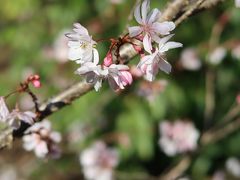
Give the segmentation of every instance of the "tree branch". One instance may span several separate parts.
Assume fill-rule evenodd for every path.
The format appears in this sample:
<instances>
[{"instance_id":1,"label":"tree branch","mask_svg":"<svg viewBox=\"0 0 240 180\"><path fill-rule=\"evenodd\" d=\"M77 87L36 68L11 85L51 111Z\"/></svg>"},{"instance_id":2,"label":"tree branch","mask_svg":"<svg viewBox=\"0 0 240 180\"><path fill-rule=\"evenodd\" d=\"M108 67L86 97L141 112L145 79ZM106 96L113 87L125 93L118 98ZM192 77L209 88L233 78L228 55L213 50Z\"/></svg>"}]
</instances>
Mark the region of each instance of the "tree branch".
<instances>
[{"instance_id":1,"label":"tree branch","mask_svg":"<svg viewBox=\"0 0 240 180\"><path fill-rule=\"evenodd\" d=\"M40 112L39 121L52 114L53 113L58 111L80 97L93 89L92 85L85 82L86 81L81 81L60 93L54 97L48 100L40 106ZM192 4L192 3L196 3L199 1L191 1L191 5L188 0L176 0L171 3L169 3L159 20L160 21L169 20L167 21L173 20L177 20L178 17L181 17L181 15L188 11ZM122 47L121 46L120 53L121 57L126 63L135 56L137 55L136 51L128 44L127 44ZM225 0L210 0L206 1L196 8L189 13L187 17L191 15L195 12L197 12L203 9L205 9L210 8ZM13 131L13 137L21 137L26 129L30 126L26 123L22 123L19 129L15 131ZM4 135L5 131L1 131L0 134L0 147L4 147L4 142L1 140L4 139ZM179 20L179 25L182 21ZM6 132L11 132L7 130L6 130Z\"/></svg>"}]
</instances>

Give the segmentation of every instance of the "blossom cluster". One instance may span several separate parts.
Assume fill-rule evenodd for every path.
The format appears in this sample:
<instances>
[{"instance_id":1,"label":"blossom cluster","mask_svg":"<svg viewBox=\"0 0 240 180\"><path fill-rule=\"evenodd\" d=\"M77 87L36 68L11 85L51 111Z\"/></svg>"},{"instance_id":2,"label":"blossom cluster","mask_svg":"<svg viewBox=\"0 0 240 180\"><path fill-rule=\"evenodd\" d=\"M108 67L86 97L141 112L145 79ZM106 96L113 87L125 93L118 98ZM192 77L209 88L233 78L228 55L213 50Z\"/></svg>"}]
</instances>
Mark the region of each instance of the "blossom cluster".
<instances>
[{"instance_id":1,"label":"blossom cluster","mask_svg":"<svg viewBox=\"0 0 240 180\"><path fill-rule=\"evenodd\" d=\"M73 32L65 34L69 40L68 44L69 50L68 58L81 66L76 71L76 73L85 77L87 82L94 84L95 91L98 91L102 85L103 80L108 80L109 84L113 90L124 89L126 85L131 85L133 81L133 78L129 67L122 62L119 52L112 50L117 48L119 51L121 45L128 43L132 45L141 58L137 66L143 74L146 80L153 81L159 70L159 69L167 73L171 72L171 65L166 61L165 54L169 49L177 48L183 45L180 43L168 41L173 35L169 33L175 28L175 24L170 21L158 22L161 12L156 8L150 11L150 0L145 0L137 6L134 12L134 17L139 25L130 27L128 29L129 33L122 38L122 44L117 43L117 40L110 39L111 45L107 54L102 63L99 63L99 54L96 48L97 44L89 34L87 29L78 23L74 24ZM133 43L134 39L142 42L143 46L137 45ZM113 56L116 56L117 60L116 62Z\"/></svg>"},{"instance_id":2,"label":"blossom cluster","mask_svg":"<svg viewBox=\"0 0 240 180\"><path fill-rule=\"evenodd\" d=\"M197 141L200 135L199 132L194 126L191 122L190 122L178 120L174 122L169 122L165 121L160 123L160 132L161 136L159 142L160 147L161 147L165 154L169 156L173 156L180 153L183 153L195 150L197 147Z\"/></svg>"},{"instance_id":3,"label":"blossom cluster","mask_svg":"<svg viewBox=\"0 0 240 180\"><path fill-rule=\"evenodd\" d=\"M30 151L34 151L35 155L40 158L43 158L47 156L47 155L53 158L58 158L60 154L60 150L57 144L61 141L61 137L60 133L51 130L51 122L47 120L43 120L43 121L36 123L30 127L25 131L25 135L23 137L23 146L25 150Z\"/></svg>"},{"instance_id":4,"label":"blossom cluster","mask_svg":"<svg viewBox=\"0 0 240 180\"><path fill-rule=\"evenodd\" d=\"M30 111L23 111L25 112L20 111L17 107L10 112L5 102L5 101L4 97L0 96L0 122L6 123L7 124L14 129L18 129L20 126L22 121L31 125L34 123L34 119L36 118L36 114Z\"/></svg>"},{"instance_id":5,"label":"blossom cluster","mask_svg":"<svg viewBox=\"0 0 240 180\"><path fill-rule=\"evenodd\" d=\"M86 179L93 180L109 180L113 179L113 169L117 166L118 162L118 154L116 150L111 148L108 148L105 143L101 141L98 141L95 143L90 147L84 150L80 155L80 162L83 167L83 172Z\"/></svg>"}]
</instances>

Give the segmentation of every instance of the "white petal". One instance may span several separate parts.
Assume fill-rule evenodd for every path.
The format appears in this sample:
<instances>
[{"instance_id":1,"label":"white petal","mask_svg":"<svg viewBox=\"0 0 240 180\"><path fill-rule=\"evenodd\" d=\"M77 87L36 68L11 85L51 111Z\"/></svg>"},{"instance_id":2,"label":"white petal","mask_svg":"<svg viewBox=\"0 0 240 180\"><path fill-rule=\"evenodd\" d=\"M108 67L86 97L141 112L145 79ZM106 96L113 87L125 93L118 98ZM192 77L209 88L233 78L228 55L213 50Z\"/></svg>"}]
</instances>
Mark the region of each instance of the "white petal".
<instances>
[{"instance_id":1,"label":"white petal","mask_svg":"<svg viewBox=\"0 0 240 180\"><path fill-rule=\"evenodd\" d=\"M166 21L165 22L159 23L160 22L155 22L153 25L153 27L154 31L162 35L166 35L170 34L170 30L171 31L175 28L175 24L174 23L170 21L171 22Z\"/></svg>"},{"instance_id":2,"label":"white petal","mask_svg":"<svg viewBox=\"0 0 240 180\"><path fill-rule=\"evenodd\" d=\"M147 23L150 24L158 20L158 19L160 15L161 14L159 10L155 8L155 9L152 10L149 14L147 18Z\"/></svg>"},{"instance_id":3,"label":"white petal","mask_svg":"<svg viewBox=\"0 0 240 180\"><path fill-rule=\"evenodd\" d=\"M174 34L171 34L162 38L161 39L158 43L159 43L159 49L161 49L161 48L170 38L174 36Z\"/></svg>"},{"instance_id":4,"label":"white petal","mask_svg":"<svg viewBox=\"0 0 240 180\"><path fill-rule=\"evenodd\" d=\"M26 135L24 136L23 137L23 143L24 141L23 147L26 151L30 151L34 149L36 145L36 140L33 135Z\"/></svg>"},{"instance_id":5,"label":"white petal","mask_svg":"<svg viewBox=\"0 0 240 180\"><path fill-rule=\"evenodd\" d=\"M100 79L97 81L96 82L94 86L94 88L96 91L100 91L99 90L102 86L102 79Z\"/></svg>"},{"instance_id":6,"label":"white petal","mask_svg":"<svg viewBox=\"0 0 240 180\"><path fill-rule=\"evenodd\" d=\"M22 122L18 119L10 118L12 119L8 119L8 124L14 129L18 129L20 127L21 123Z\"/></svg>"},{"instance_id":7,"label":"white petal","mask_svg":"<svg viewBox=\"0 0 240 180\"><path fill-rule=\"evenodd\" d=\"M130 37L134 37L138 35L142 32L142 30L140 26L132 26L134 27L130 27L128 28L129 34Z\"/></svg>"},{"instance_id":8,"label":"white petal","mask_svg":"<svg viewBox=\"0 0 240 180\"><path fill-rule=\"evenodd\" d=\"M47 143L45 141L41 141L35 148L35 152L36 156L40 158L44 158L48 152L48 150Z\"/></svg>"},{"instance_id":9,"label":"white petal","mask_svg":"<svg viewBox=\"0 0 240 180\"><path fill-rule=\"evenodd\" d=\"M142 20L144 24L146 24L147 16L147 14L150 8L150 1L148 0L144 0L144 2L142 4L141 8Z\"/></svg>"},{"instance_id":10,"label":"white petal","mask_svg":"<svg viewBox=\"0 0 240 180\"><path fill-rule=\"evenodd\" d=\"M163 45L161 49L159 51L163 52L161 53L168 51L169 49L178 48L184 46L180 43L176 42L167 42L167 43Z\"/></svg>"},{"instance_id":11,"label":"white petal","mask_svg":"<svg viewBox=\"0 0 240 180\"><path fill-rule=\"evenodd\" d=\"M9 115L9 111L5 102L4 98L0 96L0 121L5 121L8 115Z\"/></svg>"},{"instance_id":12,"label":"white petal","mask_svg":"<svg viewBox=\"0 0 240 180\"><path fill-rule=\"evenodd\" d=\"M43 128L48 129L46 130L51 130L51 122L50 121L45 119L46 120L44 120L40 122L39 121L39 125ZM34 126L36 124L35 122Z\"/></svg>"},{"instance_id":13,"label":"white petal","mask_svg":"<svg viewBox=\"0 0 240 180\"><path fill-rule=\"evenodd\" d=\"M85 66L81 66L81 67L77 69L75 73L78 74L82 75L90 71L90 70L87 66L83 65Z\"/></svg>"},{"instance_id":14,"label":"white petal","mask_svg":"<svg viewBox=\"0 0 240 180\"><path fill-rule=\"evenodd\" d=\"M143 46L146 51L151 54L152 52L152 48L151 37L147 34L146 34L143 39Z\"/></svg>"},{"instance_id":15,"label":"white petal","mask_svg":"<svg viewBox=\"0 0 240 180\"><path fill-rule=\"evenodd\" d=\"M74 25L74 29L73 30L78 33L81 34L88 35L88 30L79 23L74 23L73 27Z\"/></svg>"},{"instance_id":16,"label":"white petal","mask_svg":"<svg viewBox=\"0 0 240 180\"><path fill-rule=\"evenodd\" d=\"M74 41L79 40L81 39L81 38L79 34L73 33L66 33L65 36L72 40L76 40Z\"/></svg>"},{"instance_id":17,"label":"white petal","mask_svg":"<svg viewBox=\"0 0 240 180\"><path fill-rule=\"evenodd\" d=\"M81 44L80 45L80 41L69 41L68 44L69 47L72 48L80 48Z\"/></svg>"},{"instance_id":18,"label":"white petal","mask_svg":"<svg viewBox=\"0 0 240 180\"><path fill-rule=\"evenodd\" d=\"M162 59L160 60L158 65L161 70L168 74L171 72L171 68L172 68L170 64L166 61Z\"/></svg>"},{"instance_id":19,"label":"white petal","mask_svg":"<svg viewBox=\"0 0 240 180\"><path fill-rule=\"evenodd\" d=\"M50 139L56 143L59 143L60 142L62 138L61 139L61 134L57 132L51 132L50 137Z\"/></svg>"},{"instance_id":20,"label":"white petal","mask_svg":"<svg viewBox=\"0 0 240 180\"><path fill-rule=\"evenodd\" d=\"M80 48L76 49L74 48L70 48L68 53L68 57L69 59L74 61L80 59L84 58L83 57L82 58L83 54Z\"/></svg>"},{"instance_id":21,"label":"white petal","mask_svg":"<svg viewBox=\"0 0 240 180\"><path fill-rule=\"evenodd\" d=\"M155 56L153 56L152 54L150 55L145 56L142 58L141 59L137 66L138 68L144 64L148 64L147 65L151 64Z\"/></svg>"},{"instance_id":22,"label":"white petal","mask_svg":"<svg viewBox=\"0 0 240 180\"><path fill-rule=\"evenodd\" d=\"M115 68L118 70L129 70L129 67L126 65L118 64L118 66L117 64ZM110 65L110 67L111 67L111 66Z\"/></svg>"},{"instance_id":23,"label":"white petal","mask_svg":"<svg viewBox=\"0 0 240 180\"><path fill-rule=\"evenodd\" d=\"M144 77L145 79L151 82L155 79L155 73L153 72L152 65L148 65L146 69L146 73Z\"/></svg>"},{"instance_id":24,"label":"white petal","mask_svg":"<svg viewBox=\"0 0 240 180\"><path fill-rule=\"evenodd\" d=\"M140 3L139 6L138 4L134 11L134 16L136 20L139 24L142 24L142 21L140 11L140 5L141 7Z\"/></svg>"},{"instance_id":25,"label":"white petal","mask_svg":"<svg viewBox=\"0 0 240 180\"><path fill-rule=\"evenodd\" d=\"M93 48L93 60L94 64L96 64L97 65L99 61L99 54L97 50L98 49Z\"/></svg>"}]
</instances>

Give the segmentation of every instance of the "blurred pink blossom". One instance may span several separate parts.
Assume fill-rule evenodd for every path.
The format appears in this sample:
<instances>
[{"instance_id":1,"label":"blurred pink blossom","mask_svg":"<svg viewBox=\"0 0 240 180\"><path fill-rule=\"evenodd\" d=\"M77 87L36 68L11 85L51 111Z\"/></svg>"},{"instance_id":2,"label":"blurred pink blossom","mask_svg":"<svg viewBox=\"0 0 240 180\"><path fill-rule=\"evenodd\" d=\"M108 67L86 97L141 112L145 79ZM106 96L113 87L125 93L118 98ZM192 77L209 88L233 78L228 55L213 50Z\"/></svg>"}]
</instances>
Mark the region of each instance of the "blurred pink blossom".
<instances>
[{"instance_id":1,"label":"blurred pink blossom","mask_svg":"<svg viewBox=\"0 0 240 180\"><path fill-rule=\"evenodd\" d=\"M159 81L150 82L146 81L142 81L140 84L140 87L138 89L137 94L140 96L147 98L148 101L151 102L155 100L153 99L157 98L155 97L164 91L168 83L166 80L157 80Z\"/></svg>"},{"instance_id":2,"label":"blurred pink blossom","mask_svg":"<svg viewBox=\"0 0 240 180\"><path fill-rule=\"evenodd\" d=\"M25 131L25 135L23 137L23 146L25 150L30 151L34 151L35 155L40 158L44 158L48 155L51 157L55 158L59 157L60 153L60 149L55 145L61 141L61 137L60 133L51 130L51 125L49 121L47 120L43 120L43 121L36 123Z\"/></svg>"},{"instance_id":3,"label":"blurred pink blossom","mask_svg":"<svg viewBox=\"0 0 240 180\"><path fill-rule=\"evenodd\" d=\"M208 57L210 62L211 63L215 65L216 65L220 64L225 57L227 53L226 49L223 47L218 47L216 48L210 53Z\"/></svg>"},{"instance_id":4,"label":"blurred pink blossom","mask_svg":"<svg viewBox=\"0 0 240 180\"><path fill-rule=\"evenodd\" d=\"M161 136L159 140L159 144L162 149L166 155L167 154L169 156L173 156L180 153L183 153L194 150L197 148L197 141L199 137L199 132L194 126L191 122L181 121L182 120L178 120L174 122L169 122L167 121L161 122L159 127Z\"/></svg>"},{"instance_id":5,"label":"blurred pink blossom","mask_svg":"<svg viewBox=\"0 0 240 180\"><path fill-rule=\"evenodd\" d=\"M95 143L90 147L84 150L80 155L80 162L83 167L83 173L86 179L93 180L112 180L113 178L113 171L114 169L117 165L119 160L118 159L118 155L117 151L111 148L108 148L104 142L99 141Z\"/></svg>"},{"instance_id":6,"label":"blurred pink blossom","mask_svg":"<svg viewBox=\"0 0 240 180\"><path fill-rule=\"evenodd\" d=\"M181 54L180 62L183 68L188 70L195 71L200 69L202 65L201 61L198 56L196 50L197 49L191 48L187 48L183 50Z\"/></svg>"},{"instance_id":7,"label":"blurred pink blossom","mask_svg":"<svg viewBox=\"0 0 240 180\"><path fill-rule=\"evenodd\" d=\"M236 59L240 60L240 44L239 44L233 48L231 52L232 57L236 58Z\"/></svg>"}]
</instances>

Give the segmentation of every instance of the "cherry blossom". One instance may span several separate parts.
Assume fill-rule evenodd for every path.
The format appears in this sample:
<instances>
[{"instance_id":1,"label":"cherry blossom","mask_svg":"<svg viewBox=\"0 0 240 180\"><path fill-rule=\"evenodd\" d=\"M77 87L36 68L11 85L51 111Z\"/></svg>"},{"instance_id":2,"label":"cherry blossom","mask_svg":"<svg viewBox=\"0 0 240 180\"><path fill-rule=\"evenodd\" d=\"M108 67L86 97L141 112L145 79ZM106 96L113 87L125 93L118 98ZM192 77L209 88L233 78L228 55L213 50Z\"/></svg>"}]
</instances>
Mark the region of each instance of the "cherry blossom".
<instances>
[{"instance_id":1,"label":"cherry blossom","mask_svg":"<svg viewBox=\"0 0 240 180\"><path fill-rule=\"evenodd\" d=\"M198 56L196 50L193 48L187 48L183 50L181 54L180 62L183 68L187 70L194 71L198 70L200 69L202 65L201 61Z\"/></svg>"},{"instance_id":2,"label":"cherry blossom","mask_svg":"<svg viewBox=\"0 0 240 180\"><path fill-rule=\"evenodd\" d=\"M0 97L0 121L7 123L8 125L14 129L18 129L20 126L22 121L31 125L32 124L34 123L34 119L36 118L36 114L30 111L21 112L18 108L15 109L10 112L7 106L3 97Z\"/></svg>"},{"instance_id":3,"label":"cherry blossom","mask_svg":"<svg viewBox=\"0 0 240 180\"><path fill-rule=\"evenodd\" d=\"M216 48L210 53L208 57L210 62L211 63L215 65L216 65L220 64L225 57L227 53L226 49L223 47L218 47Z\"/></svg>"},{"instance_id":4,"label":"cherry blossom","mask_svg":"<svg viewBox=\"0 0 240 180\"><path fill-rule=\"evenodd\" d=\"M30 111L21 112L19 109L14 109L8 116L7 121L8 119L8 124L15 129L18 129L20 126L21 125L21 121L22 121L31 125L34 124L34 119L36 118L36 114Z\"/></svg>"},{"instance_id":5,"label":"cherry blossom","mask_svg":"<svg viewBox=\"0 0 240 180\"><path fill-rule=\"evenodd\" d=\"M231 157L229 158L228 158L225 164L225 166L228 172L229 172L234 176L237 178L240 178L240 163L239 159L238 159L235 157Z\"/></svg>"},{"instance_id":6,"label":"cherry blossom","mask_svg":"<svg viewBox=\"0 0 240 180\"><path fill-rule=\"evenodd\" d=\"M61 141L61 137L60 133L51 130L51 125L49 121L48 120L44 120L41 122L36 123L25 131L25 135L23 137L23 146L25 150L30 151L34 151L35 155L40 158L43 158L49 155L52 157L58 157L60 152L58 147L55 145Z\"/></svg>"},{"instance_id":7,"label":"cherry blossom","mask_svg":"<svg viewBox=\"0 0 240 180\"><path fill-rule=\"evenodd\" d=\"M96 91L97 91L101 88L102 84L102 82L106 74L105 71L102 70L101 65L96 64L99 62L85 62L81 67L77 69L75 73L81 75L82 75L86 78L86 82L93 84Z\"/></svg>"},{"instance_id":8,"label":"cherry blossom","mask_svg":"<svg viewBox=\"0 0 240 180\"><path fill-rule=\"evenodd\" d=\"M150 5L150 1L148 0L144 0L142 4L139 4L136 8L134 12L134 14L136 21L141 25L139 26L128 27L130 37L134 37L139 35L142 34L144 35L143 39L143 43L144 49L148 52L152 51L152 40L156 42L160 42L160 38L159 35L168 35L174 28L175 30L175 25L172 21L157 22L161 13L158 9L154 9L150 12L149 13Z\"/></svg>"},{"instance_id":9,"label":"cherry blossom","mask_svg":"<svg viewBox=\"0 0 240 180\"><path fill-rule=\"evenodd\" d=\"M166 51L167 51L170 49L181 47L182 47L182 44L177 42L171 42L173 41L167 42L173 35L170 35L163 38L159 41L159 45L157 49L157 46L154 52L148 55L143 56L140 61L138 65L138 66L142 71L144 74L145 79L149 81L153 81L154 80L157 73L158 73L159 69L165 72L166 73L170 73L171 71L171 65L166 61L164 56Z\"/></svg>"},{"instance_id":10,"label":"cherry blossom","mask_svg":"<svg viewBox=\"0 0 240 180\"><path fill-rule=\"evenodd\" d=\"M177 154L182 153L196 149L197 145L197 141L199 137L199 131L195 128L191 122L187 122L178 120L174 122L166 122L168 121L161 122L159 127L161 136L159 140L159 144L162 149L166 155L167 154L169 156L173 156Z\"/></svg>"},{"instance_id":11,"label":"cherry blossom","mask_svg":"<svg viewBox=\"0 0 240 180\"><path fill-rule=\"evenodd\" d=\"M93 40L91 36L89 36L88 31L88 30L78 23L75 23L74 26L73 31L75 32L71 33L67 33L66 35L69 39L68 45L70 49L69 50L68 57L70 60L77 61L75 62L79 64L83 64L86 62L91 62L96 61L99 59L99 55L98 52L95 47L97 43Z\"/></svg>"},{"instance_id":12,"label":"cherry blossom","mask_svg":"<svg viewBox=\"0 0 240 180\"><path fill-rule=\"evenodd\" d=\"M111 148L108 148L103 142L99 141L95 143L90 147L84 150L80 155L80 162L83 167L83 173L86 179L93 180L109 180L113 179L113 169L117 166L118 162L118 154L116 150Z\"/></svg>"},{"instance_id":13,"label":"cherry blossom","mask_svg":"<svg viewBox=\"0 0 240 180\"><path fill-rule=\"evenodd\" d=\"M124 89L124 87L131 84L133 80L132 77L131 73L129 71L129 67L125 65L119 65L113 64L107 68L108 72L107 75L108 81L110 86L113 90Z\"/></svg>"},{"instance_id":14,"label":"cherry blossom","mask_svg":"<svg viewBox=\"0 0 240 180\"><path fill-rule=\"evenodd\" d=\"M110 86L113 90L124 89L124 87L131 84L133 80L132 77L131 73L129 72L129 68L127 65L115 64L111 64L109 67L105 66L98 65L98 61L94 61L96 62L90 62L84 63L81 67L76 70L76 74L82 75L85 76L87 82L90 83L94 84L94 87L97 92L101 87L102 85L102 81L107 78Z\"/></svg>"}]
</instances>

